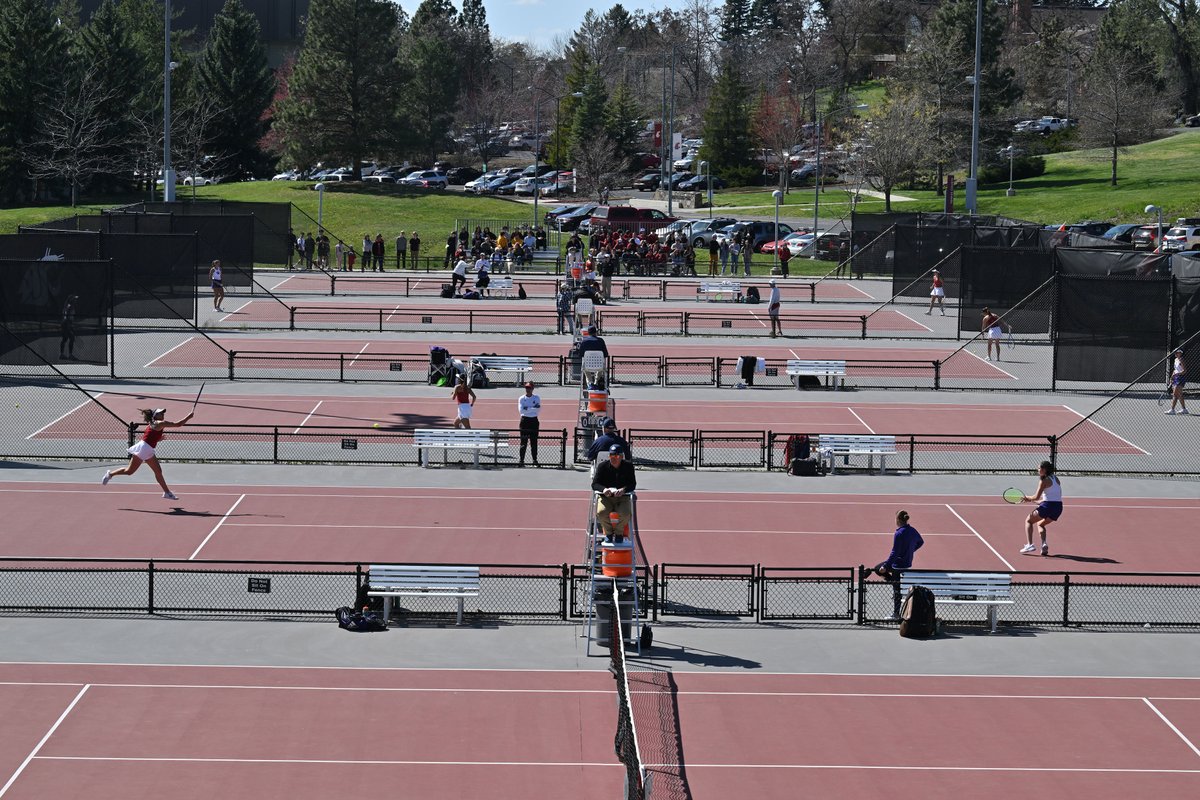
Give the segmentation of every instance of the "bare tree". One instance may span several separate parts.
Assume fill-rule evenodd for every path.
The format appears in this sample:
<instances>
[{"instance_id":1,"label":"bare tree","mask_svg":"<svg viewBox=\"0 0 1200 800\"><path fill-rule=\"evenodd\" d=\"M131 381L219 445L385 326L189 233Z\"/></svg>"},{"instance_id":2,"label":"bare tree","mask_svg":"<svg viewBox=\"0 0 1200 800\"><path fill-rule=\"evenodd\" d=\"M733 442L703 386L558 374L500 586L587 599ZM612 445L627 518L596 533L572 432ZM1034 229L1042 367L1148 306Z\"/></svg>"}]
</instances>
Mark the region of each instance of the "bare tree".
<instances>
[{"instance_id":1,"label":"bare tree","mask_svg":"<svg viewBox=\"0 0 1200 800\"><path fill-rule=\"evenodd\" d=\"M926 166L933 137L931 127L926 118L926 109L916 97L905 95L891 97L865 127L863 138L866 183L884 194L885 211L891 212L891 195L894 187L914 177L922 167Z\"/></svg>"},{"instance_id":2,"label":"bare tree","mask_svg":"<svg viewBox=\"0 0 1200 800\"><path fill-rule=\"evenodd\" d=\"M221 170L229 165L232 154L214 151L211 146L215 136L217 122L226 110L210 93L190 93L178 112L172 114L172 157L191 177L192 195L194 199L197 180L203 170L211 178L220 177Z\"/></svg>"},{"instance_id":3,"label":"bare tree","mask_svg":"<svg viewBox=\"0 0 1200 800\"><path fill-rule=\"evenodd\" d=\"M1110 184L1115 187L1118 182L1118 157L1129 146L1146 141L1153 137L1155 130L1167 121L1166 104L1161 94L1153 86L1154 73L1151 65L1141 63L1116 48L1101 48L1096 51L1085 72L1086 88L1079 103L1080 141L1086 145L1102 149L1111 164Z\"/></svg>"},{"instance_id":4,"label":"bare tree","mask_svg":"<svg viewBox=\"0 0 1200 800\"><path fill-rule=\"evenodd\" d=\"M43 113L36 138L26 153L33 178L63 179L70 187L71 207L77 206L78 191L97 174L119 172L122 165L112 163L116 143L109 138L111 112L106 108L117 92L109 83L103 80L94 66L88 66L72 78L54 86L46 85L53 99Z\"/></svg>"},{"instance_id":5,"label":"bare tree","mask_svg":"<svg viewBox=\"0 0 1200 800\"><path fill-rule=\"evenodd\" d=\"M598 132L585 140L577 142L574 149L575 158L574 163L578 192L584 196L599 196L601 188L622 185L622 179L628 176L628 159L621 154L616 143L602 132Z\"/></svg>"},{"instance_id":6,"label":"bare tree","mask_svg":"<svg viewBox=\"0 0 1200 800\"><path fill-rule=\"evenodd\" d=\"M753 131L764 147L774 151L777 160L780 188L786 191L790 165L790 149L801 137L800 123L803 113L800 100L788 94L764 96L755 113L752 123ZM771 161L764 159L765 163L769 165Z\"/></svg>"},{"instance_id":7,"label":"bare tree","mask_svg":"<svg viewBox=\"0 0 1200 800\"><path fill-rule=\"evenodd\" d=\"M495 130L498 126L500 109L504 106L496 102L496 91L477 90L468 92L462 96L458 109L459 127L460 134L465 140L467 150L485 165L489 159L489 143L495 135Z\"/></svg>"}]
</instances>

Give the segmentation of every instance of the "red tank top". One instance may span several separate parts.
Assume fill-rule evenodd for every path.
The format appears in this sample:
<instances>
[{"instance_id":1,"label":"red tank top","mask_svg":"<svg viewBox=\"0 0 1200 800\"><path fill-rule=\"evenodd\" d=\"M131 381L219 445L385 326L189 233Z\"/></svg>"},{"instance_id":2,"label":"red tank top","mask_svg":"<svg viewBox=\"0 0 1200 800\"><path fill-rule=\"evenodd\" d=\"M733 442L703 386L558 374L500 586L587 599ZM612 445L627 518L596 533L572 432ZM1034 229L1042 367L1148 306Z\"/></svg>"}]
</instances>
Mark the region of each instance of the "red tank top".
<instances>
[{"instance_id":1,"label":"red tank top","mask_svg":"<svg viewBox=\"0 0 1200 800\"><path fill-rule=\"evenodd\" d=\"M934 275L932 281L933 287L937 288L941 288L943 285L943 281L940 275Z\"/></svg>"},{"instance_id":2,"label":"red tank top","mask_svg":"<svg viewBox=\"0 0 1200 800\"><path fill-rule=\"evenodd\" d=\"M165 432L165 429L156 429L152 426L148 424L141 439L151 447L156 447L163 437Z\"/></svg>"},{"instance_id":3,"label":"red tank top","mask_svg":"<svg viewBox=\"0 0 1200 800\"><path fill-rule=\"evenodd\" d=\"M460 403L466 403L470 401L469 388L464 385L458 385L455 387L454 394L455 400Z\"/></svg>"}]
</instances>

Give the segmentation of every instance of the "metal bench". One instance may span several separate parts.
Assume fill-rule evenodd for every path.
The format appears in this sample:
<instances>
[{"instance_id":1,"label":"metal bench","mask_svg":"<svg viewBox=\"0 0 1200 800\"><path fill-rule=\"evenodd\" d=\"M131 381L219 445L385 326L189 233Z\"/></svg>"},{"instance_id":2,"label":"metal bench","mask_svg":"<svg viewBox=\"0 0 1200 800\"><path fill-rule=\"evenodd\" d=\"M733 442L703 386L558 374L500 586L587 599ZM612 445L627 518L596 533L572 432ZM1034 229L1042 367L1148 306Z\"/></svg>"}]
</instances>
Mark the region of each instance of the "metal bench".
<instances>
[{"instance_id":1,"label":"metal bench","mask_svg":"<svg viewBox=\"0 0 1200 800\"><path fill-rule=\"evenodd\" d=\"M822 360L788 359L786 366L786 374L795 378L796 389L801 389L799 376L815 376L825 378L825 386L836 389L840 387L838 382L844 389L844 379L846 375L846 362L842 360Z\"/></svg>"},{"instance_id":2,"label":"metal bench","mask_svg":"<svg viewBox=\"0 0 1200 800\"><path fill-rule=\"evenodd\" d=\"M518 373L518 383L524 383L526 374L533 370L531 357L511 356L481 356L471 357L469 365L468 375L473 376L477 367L481 368L486 371L507 372L513 372Z\"/></svg>"},{"instance_id":3,"label":"metal bench","mask_svg":"<svg viewBox=\"0 0 1200 800\"><path fill-rule=\"evenodd\" d=\"M741 292L741 283L733 281L701 281L697 289L697 300L733 302Z\"/></svg>"},{"instance_id":4,"label":"metal bench","mask_svg":"<svg viewBox=\"0 0 1200 800\"><path fill-rule=\"evenodd\" d=\"M498 276L490 275L487 291L492 292L499 292L507 299L509 298L514 286L514 282L512 276Z\"/></svg>"},{"instance_id":5,"label":"metal bench","mask_svg":"<svg viewBox=\"0 0 1200 800\"><path fill-rule=\"evenodd\" d=\"M901 592L905 595L910 587L919 585L927 588L933 593L938 604L947 605L987 605L987 617L991 632L995 633L997 629L997 606L1014 604L1011 592L1011 575L1004 573L968 573L925 571L908 571L901 574Z\"/></svg>"},{"instance_id":6,"label":"metal bench","mask_svg":"<svg viewBox=\"0 0 1200 800\"><path fill-rule=\"evenodd\" d=\"M887 455L896 453L895 437L890 435L819 434L815 446L816 450L826 462L831 475L835 472L835 456L844 456L844 463L848 463L850 455L868 455L868 471L872 468L874 455L880 455L880 475L885 471L886 459Z\"/></svg>"},{"instance_id":7,"label":"metal bench","mask_svg":"<svg viewBox=\"0 0 1200 800\"><path fill-rule=\"evenodd\" d=\"M457 598L457 624L463 624L464 598L478 596L480 592L480 567L451 566L370 565L368 574L369 596L384 597L384 619L390 619L391 598L410 596Z\"/></svg>"},{"instance_id":8,"label":"metal bench","mask_svg":"<svg viewBox=\"0 0 1200 800\"><path fill-rule=\"evenodd\" d=\"M508 443L501 433L489 430L459 429L416 429L413 434L413 441L418 450L419 461L422 467L429 467L429 450L442 449L444 454L451 449L470 449L474 451L474 467L479 468L479 452L486 449L493 449L493 463L498 465L498 450L502 447L508 447Z\"/></svg>"}]
</instances>

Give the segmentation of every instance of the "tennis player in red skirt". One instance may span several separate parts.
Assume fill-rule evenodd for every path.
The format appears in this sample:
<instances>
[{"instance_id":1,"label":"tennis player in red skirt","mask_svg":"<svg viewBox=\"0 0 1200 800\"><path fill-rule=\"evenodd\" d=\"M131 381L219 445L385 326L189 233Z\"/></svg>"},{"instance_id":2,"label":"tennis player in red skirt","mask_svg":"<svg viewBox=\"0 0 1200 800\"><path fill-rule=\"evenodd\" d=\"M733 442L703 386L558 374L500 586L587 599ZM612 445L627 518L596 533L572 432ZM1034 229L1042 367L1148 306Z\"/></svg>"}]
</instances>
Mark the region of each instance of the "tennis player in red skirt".
<instances>
[{"instance_id":1,"label":"tennis player in red skirt","mask_svg":"<svg viewBox=\"0 0 1200 800\"><path fill-rule=\"evenodd\" d=\"M162 490L164 499L174 500L178 497L171 491L164 478L161 466L155 452L155 448L162 439L166 428L182 427L193 417L193 413L188 413L181 421L173 422L165 419L166 409L140 409L146 425L141 439L128 449L131 456L129 464L123 468L107 471L102 479L102 485L107 485L113 477L133 475L144 462L149 466Z\"/></svg>"}]
</instances>

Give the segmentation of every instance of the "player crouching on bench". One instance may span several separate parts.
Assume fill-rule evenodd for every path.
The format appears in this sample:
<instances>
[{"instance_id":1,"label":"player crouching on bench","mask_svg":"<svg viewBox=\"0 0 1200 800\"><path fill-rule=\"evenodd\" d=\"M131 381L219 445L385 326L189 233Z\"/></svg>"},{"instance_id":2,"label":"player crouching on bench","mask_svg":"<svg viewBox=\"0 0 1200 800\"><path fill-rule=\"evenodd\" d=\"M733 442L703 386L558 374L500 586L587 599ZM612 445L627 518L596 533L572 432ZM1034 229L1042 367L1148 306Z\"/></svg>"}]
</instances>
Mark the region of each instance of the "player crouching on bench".
<instances>
[{"instance_id":1,"label":"player crouching on bench","mask_svg":"<svg viewBox=\"0 0 1200 800\"><path fill-rule=\"evenodd\" d=\"M597 522L605 534L606 541L617 543L623 541L624 533L627 529L632 515L630 494L636 490L636 479L633 465L624 459L624 451L621 445L615 443L609 448L607 461L597 464L591 488L600 495L596 507ZM610 516L617 515L616 526Z\"/></svg>"}]
</instances>

